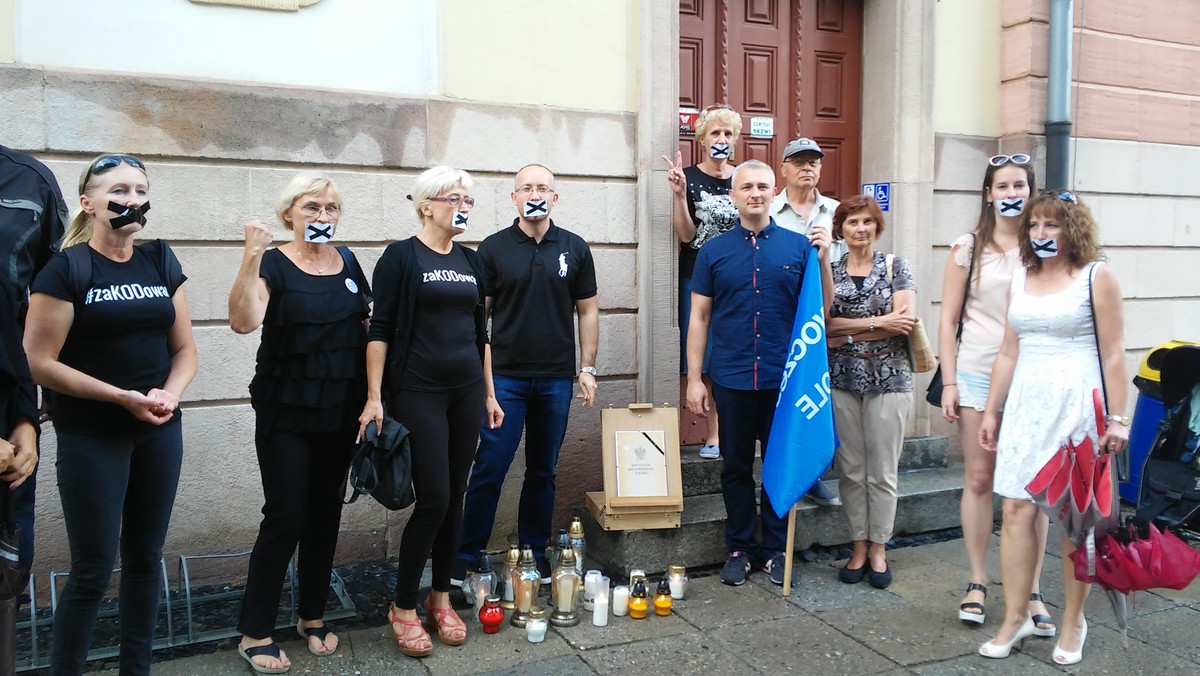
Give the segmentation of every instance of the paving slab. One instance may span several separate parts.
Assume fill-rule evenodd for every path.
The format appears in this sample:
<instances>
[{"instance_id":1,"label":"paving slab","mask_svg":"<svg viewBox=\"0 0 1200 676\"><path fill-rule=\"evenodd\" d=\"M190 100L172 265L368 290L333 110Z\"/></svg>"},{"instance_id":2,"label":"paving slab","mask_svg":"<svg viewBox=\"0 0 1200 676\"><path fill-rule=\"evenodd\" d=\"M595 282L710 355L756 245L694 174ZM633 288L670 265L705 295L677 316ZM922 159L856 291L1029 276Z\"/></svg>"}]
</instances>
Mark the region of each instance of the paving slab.
<instances>
[{"instance_id":1,"label":"paving slab","mask_svg":"<svg viewBox=\"0 0 1200 676\"><path fill-rule=\"evenodd\" d=\"M666 674L733 674L747 672L751 667L720 641L714 638L698 634L688 634L582 652L582 659L599 674L624 675L638 673L661 675Z\"/></svg>"},{"instance_id":2,"label":"paving slab","mask_svg":"<svg viewBox=\"0 0 1200 676\"><path fill-rule=\"evenodd\" d=\"M1125 647L1121 633L1107 627L1090 624L1082 662L1069 667L1058 667L1070 673L1083 674L1112 674L1118 676L1130 674L1194 674L1200 671L1200 664L1180 657L1176 652L1183 646L1156 640L1148 644L1131 637ZM1194 636L1184 644L1188 646L1195 643ZM1049 652L1052 648L1047 651L1046 661L1050 664Z\"/></svg>"},{"instance_id":3,"label":"paving slab","mask_svg":"<svg viewBox=\"0 0 1200 676\"><path fill-rule=\"evenodd\" d=\"M867 674L894 669L897 664L844 633L808 614L796 617L720 628L710 634L720 640L726 649L760 671L767 674L788 673L817 674Z\"/></svg>"},{"instance_id":4,"label":"paving slab","mask_svg":"<svg viewBox=\"0 0 1200 676\"><path fill-rule=\"evenodd\" d=\"M978 633L962 626L956 615L946 612L943 607L936 607L917 601L904 601L897 603L877 606L870 608L850 608L820 613L820 620L903 666L910 666L934 660L943 660L975 653L981 643Z\"/></svg>"},{"instance_id":5,"label":"paving slab","mask_svg":"<svg viewBox=\"0 0 1200 676\"><path fill-rule=\"evenodd\" d=\"M863 609L863 612L871 612L868 608L872 606L895 603L901 601L900 597L886 590L877 590L865 582L853 585L842 583L838 578L839 567L826 562L815 562L800 567L804 574L799 585L793 588L792 595L786 600L807 612L820 613L833 610L852 609Z\"/></svg>"},{"instance_id":6,"label":"paving slab","mask_svg":"<svg viewBox=\"0 0 1200 676\"><path fill-rule=\"evenodd\" d=\"M523 667L528 664L573 654L574 650L562 637L552 631L548 631L544 642L535 644L527 641L525 629L510 626L506 621L497 634L484 634L476 625L471 625L466 643L459 647L444 646L435 637L433 654L422 661L430 673L452 676ZM384 632L390 635L390 629L385 627Z\"/></svg>"},{"instance_id":7,"label":"paving slab","mask_svg":"<svg viewBox=\"0 0 1200 676\"><path fill-rule=\"evenodd\" d=\"M596 673L579 655L568 655L559 657L527 663L517 667L495 671L483 672L484 676L515 676L527 674L553 674L557 676L591 676Z\"/></svg>"},{"instance_id":8,"label":"paving slab","mask_svg":"<svg viewBox=\"0 0 1200 676\"><path fill-rule=\"evenodd\" d=\"M591 624L590 617L576 626L563 628L552 627L552 632L561 636L571 647L581 650L586 650L615 645L659 638L698 631L677 614L672 614L664 617L655 615L652 610L645 619L633 619L627 615L622 617L610 616L608 625L604 627L596 627Z\"/></svg>"},{"instance_id":9,"label":"paving slab","mask_svg":"<svg viewBox=\"0 0 1200 676\"><path fill-rule=\"evenodd\" d=\"M756 584L748 584L737 587L723 584L715 575L692 580L689 584L686 598L675 602L673 611L693 626L703 631L723 626L790 617L794 617L802 612L799 608L782 597L780 588L773 585L768 589Z\"/></svg>"},{"instance_id":10,"label":"paving slab","mask_svg":"<svg viewBox=\"0 0 1200 676\"><path fill-rule=\"evenodd\" d=\"M1138 618L1130 624L1128 631L1131 640L1135 639L1154 646L1170 646L1172 654L1200 664L1200 643L1196 639L1196 628L1200 626L1200 612L1192 608L1180 606L1157 613L1149 614Z\"/></svg>"},{"instance_id":11,"label":"paving slab","mask_svg":"<svg viewBox=\"0 0 1200 676\"><path fill-rule=\"evenodd\" d=\"M944 661L913 667L911 672L923 676L943 676L979 673L991 676L1015 675L1026 676L1048 676L1054 674L1062 674L1061 670L1035 658L1018 652L1014 652L1006 659L990 659L975 654Z\"/></svg>"}]
</instances>

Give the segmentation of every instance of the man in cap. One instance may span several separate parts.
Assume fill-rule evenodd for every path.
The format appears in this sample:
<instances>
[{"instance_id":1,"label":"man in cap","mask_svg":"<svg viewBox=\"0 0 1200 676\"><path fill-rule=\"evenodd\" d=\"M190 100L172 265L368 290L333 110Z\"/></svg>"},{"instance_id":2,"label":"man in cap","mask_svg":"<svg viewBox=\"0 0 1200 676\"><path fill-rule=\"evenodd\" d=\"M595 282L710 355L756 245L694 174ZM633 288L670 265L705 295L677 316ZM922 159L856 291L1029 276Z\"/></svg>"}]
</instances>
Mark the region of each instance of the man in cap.
<instances>
[{"instance_id":1,"label":"man in cap","mask_svg":"<svg viewBox=\"0 0 1200 676\"><path fill-rule=\"evenodd\" d=\"M833 215L839 204L837 200L821 195L817 187L820 178L824 153L815 141L807 137L801 137L792 141L785 147L780 172L784 180L784 187L774 198L770 206L770 212L778 226L807 236L814 230L831 231ZM840 499L819 480L805 496L813 503L824 506L841 505ZM844 240L834 240L830 247L830 262L838 261L848 250Z\"/></svg>"}]
</instances>

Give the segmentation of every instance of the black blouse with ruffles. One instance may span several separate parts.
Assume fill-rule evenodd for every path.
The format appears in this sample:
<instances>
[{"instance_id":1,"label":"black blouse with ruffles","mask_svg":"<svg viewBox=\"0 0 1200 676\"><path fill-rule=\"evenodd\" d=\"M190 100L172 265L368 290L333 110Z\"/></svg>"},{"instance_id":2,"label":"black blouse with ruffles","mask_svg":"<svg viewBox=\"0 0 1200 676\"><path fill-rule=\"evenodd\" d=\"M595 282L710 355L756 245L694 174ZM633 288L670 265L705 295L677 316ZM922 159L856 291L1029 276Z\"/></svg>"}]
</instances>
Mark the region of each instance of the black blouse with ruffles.
<instances>
[{"instance_id":1,"label":"black blouse with ruffles","mask_svg":"<svg viewBox=\"0 0 1200 676\"><path fill-rule=\"evenodd\" d=\"M365 348L366 332L363 322L369 314L370 289L352 253L345 258L353 262L336 275L318 276L303 272L278 249L270 249L263 255L260 272L271 292L264 319L261 344L257 356L256 374L250 385L251 400L259 419L260 433L276 428L290 432L332 432L355 429L366 398Z\"/></svg>"}]
</instances>

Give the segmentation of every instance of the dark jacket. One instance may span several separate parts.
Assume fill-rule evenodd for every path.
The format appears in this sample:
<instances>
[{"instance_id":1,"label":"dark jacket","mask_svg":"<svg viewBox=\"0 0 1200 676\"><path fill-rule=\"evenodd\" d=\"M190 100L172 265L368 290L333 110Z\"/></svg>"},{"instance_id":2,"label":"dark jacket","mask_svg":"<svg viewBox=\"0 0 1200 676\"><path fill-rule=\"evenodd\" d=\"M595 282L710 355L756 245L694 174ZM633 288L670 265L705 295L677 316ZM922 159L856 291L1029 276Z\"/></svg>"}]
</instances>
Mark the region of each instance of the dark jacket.
<instances>
[{"instance_id":1,"label":"dark jacket","mask_svg":"<svg viewBox=\"0 0 1200 676\"><path fill-rule=\"evenodd\" d=\"M389 245L377 263L373 274L374 306L367 340L388 342L388 351L383 380L383 394L385 398L396 391L406 365L410 344L418 293L421 283L417 262L414 237ZM485 307L484 269L477 252L454 242L453 246L462 250L477 280L479 297L475 310L476 340L481 362L487 341Z\"/></svg>"},{"instance_id":2,"label":"dark jacket","mask_svg":"<svg viewBox=\"0 0 1200 676\"><path fill-rule=\"evenodd\" d=\"M27 155L0 145L0 273L11 285L21 309L27 302L29 288L35 275L50 259L63 236L68 213L59 187L53 175L41 162Z\"/></svg>"}]
</instances>

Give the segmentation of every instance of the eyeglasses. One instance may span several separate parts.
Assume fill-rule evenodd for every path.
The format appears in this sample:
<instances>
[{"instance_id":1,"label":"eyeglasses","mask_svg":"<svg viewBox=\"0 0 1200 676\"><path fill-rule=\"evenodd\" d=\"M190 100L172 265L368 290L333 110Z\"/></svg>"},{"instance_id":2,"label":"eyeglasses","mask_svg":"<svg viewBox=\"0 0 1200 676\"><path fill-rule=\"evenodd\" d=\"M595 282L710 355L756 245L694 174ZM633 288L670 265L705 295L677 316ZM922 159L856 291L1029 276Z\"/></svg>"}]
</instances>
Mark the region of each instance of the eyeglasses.
<instances>
[{"instance_id":1,"label":"eyeglasses","mask_svg":"<svg viewBox=\"0 0 1200 676\"><path fill-rule=\"evenodd\" d=\"M1010 162L1015 165L1022 166L1028 164L1032 159L1030 155L1026 154L1017 154L1007 155L1001 154L990 157L988 163L994 167L1002 167Z\"/></svg>"},{"instance_id":2,"label":"eyeglasses","mask_svg":"<svg viewBox=\"0 0 1200 676\"><path fill-rule=\"evenodd\" d=\"M714 104L704 108L702 112L710 112L718 110L732 110L730 105L721 103L723 104Z\"/></svg>"},{"instance_id":3,"label":"eyeglasses","mask_svg":"<svg viewBox=\"0 0 1200 676\"><path fill-rule=\"evenodd\" d=\"M87 170L81 183L81 187L85 187L92 176L100 174L115 168L124 163L146 172L144 164L137 158L131 155L125 154L107 154L96 158Z\"/></svg>"},{"instance_id":4,"label":"eyeglasses","mask_svg":"<svg viewBox=\"0 0 1200 676\"><path fill-rule=\"evenodd\" d=\"M455 194L450 195L431 197L427 198L431 201L435 201L444 203L456 209L460 204L464 204L468 207L474 207L476 200L470 196L462 196Z\"/></svg>"},{"instance_id":5,"label":"eyeglasses","mask_svg":"<svg viewBox=\"0 0 1200 676\"><path fill-rule=\"evenodd\" d=\"M337 205L331 204L324 207L320 207L316 205L311 204L301 207L301 211L306 217L317 218L323 213L334 219L338 218L340 214L340 209Z\"/></svg>"},{"instance_id":6,"label":"eyeglasses","mask_svg":"<svg viewBox=\"0 0 1200 676\"><path fill-rule=\"evenodd\" d=\"M524 185L517 188L516 192L523 195L536 193L546 195L555 193L552 187L544 185Z\"/></svg>"},{"instance_id":7,"label":"eyeglasses","mask_svg":"<svg viewBox=\"0 0 1200 676\"><path fill-rule=\"evenodd\" d=\"M788 158L787 162L797 167L809 166L818 167L822 164L822 157L802 157L801 154L806 151L803 151Z\"/></svg>"},{"instance_id":8,"label":"eyeglasses","mask_svg":"<svg viewBox=\"0 0 1200 676\"><path fill-rule=\"evenodd\" d=\"M1054 195L1059 199L1074 204L1078 204L1078 199L1075 193L1071 191L1067 190L1059 191Z\"/></svg>"}]
</instances>

